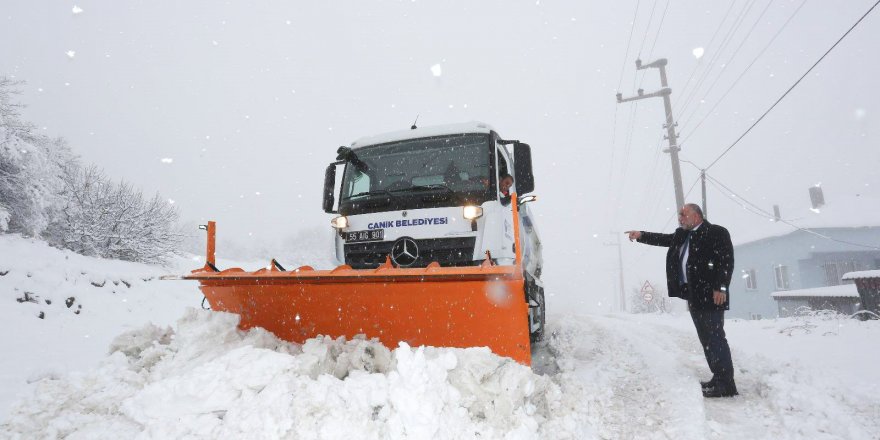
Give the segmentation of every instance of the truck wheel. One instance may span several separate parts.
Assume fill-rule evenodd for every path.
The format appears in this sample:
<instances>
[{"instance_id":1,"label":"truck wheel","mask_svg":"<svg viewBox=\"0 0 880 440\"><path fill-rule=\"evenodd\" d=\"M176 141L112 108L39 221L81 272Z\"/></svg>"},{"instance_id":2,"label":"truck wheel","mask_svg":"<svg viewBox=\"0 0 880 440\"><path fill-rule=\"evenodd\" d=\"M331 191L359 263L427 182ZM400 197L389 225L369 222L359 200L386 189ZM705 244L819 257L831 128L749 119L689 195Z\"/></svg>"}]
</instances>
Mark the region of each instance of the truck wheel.
<instances>
[{"instance_id":1,"label":"truck wheel","mask_svg":"<svg viewBox=\"0 0 880 440\"><path fill-rule=\"evenodd\" d=\"M546 309L543 288L533 285L533 288L537 289L537 293L536 297L539 305L536 311L539 328L535 331L530 333L530 342L533 344L541 341L544 339L545 329L545 319Z\"/></svg>"}]
</instances>

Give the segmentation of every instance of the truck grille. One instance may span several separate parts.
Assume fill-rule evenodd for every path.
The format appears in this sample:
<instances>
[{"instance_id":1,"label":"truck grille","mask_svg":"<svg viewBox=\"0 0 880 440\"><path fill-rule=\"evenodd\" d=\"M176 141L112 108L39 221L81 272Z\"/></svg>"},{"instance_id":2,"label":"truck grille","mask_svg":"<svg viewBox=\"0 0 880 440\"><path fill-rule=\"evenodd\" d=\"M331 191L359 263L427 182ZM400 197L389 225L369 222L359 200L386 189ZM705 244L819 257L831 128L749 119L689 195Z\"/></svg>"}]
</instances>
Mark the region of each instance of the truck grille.
<instances>
[{"instance_id":1,"label":"truck grille","mask_svg":"<svg viewBox=\"0 0 880 440\"><path fill-rule=\"evenodd\" d=\"M461 237L459 238L422 239L413 239L419 250L418 259L410 267L425 267L435 260L443 267L456 266L468 266L477 265L481 261L474 261L473 256L476 237ZM347 264L356 269L376 268L382 264L390 254L395 241L357 243L344 245L345 260Z\"/></svg>"}]
</instances>

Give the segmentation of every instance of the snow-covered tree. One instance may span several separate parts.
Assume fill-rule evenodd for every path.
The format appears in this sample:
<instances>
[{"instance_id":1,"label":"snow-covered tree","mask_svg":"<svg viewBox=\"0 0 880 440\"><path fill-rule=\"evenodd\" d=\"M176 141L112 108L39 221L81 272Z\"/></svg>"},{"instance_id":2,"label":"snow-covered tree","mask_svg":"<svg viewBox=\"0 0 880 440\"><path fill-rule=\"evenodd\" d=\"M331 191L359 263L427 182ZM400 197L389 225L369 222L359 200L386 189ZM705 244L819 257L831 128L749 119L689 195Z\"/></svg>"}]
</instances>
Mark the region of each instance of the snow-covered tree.
<instances>
[{"instance_id":1,"label":"snow-covered tree","mask_svg":"<svg viewBox=\"0 0 880 440\"><path fill-rule=\"evenodd\" d=\"M177 225L178 213L174 206L157 195L149 199L144 197L143 193L125 182L114 182L93 166L82 168L73 168L66 170L63 181L64 185L60 195L61 203L58 216L49 229L49 242L85 255L150 263L160 263L166 261L167 257L176 250L183 237Z\"/></svg>"},{"instance_id":2,"label":"snow-covered tree","mask_svg":"<svg viewBox=\"0 0 880 440\"><path fill-rule=\"evenodd\" d=\"M18 82L0 76L0 233L16 233L43 238L52 245L73 250L81 254L149 263L163 262L176 247L182 237L177 225L178 214L175 208L157 195L149 199L128 183L112 181L95 167L83 167L63 139L51 139L37 133L32 125L22 120L19 112L21 105L12 98L18 93Z\"/></svg>"},{"instance_id":3,"label":"snow-covered tree","mask_svg":"<svg viewBox=\"0 0 880 440\"><path fill-rule=\"evenodd\" d=\"M17 94L18 83L4 77L0 77L0 232L13 232L33 236L39 236L50 222L56 201L55 198L61 183L60 177L64 168L76 164L76 159L63 140L50 138L35 133L34 126L21 120L19 110L22 106L13 100L13 95Z\"/></svg>"}]
</instances>

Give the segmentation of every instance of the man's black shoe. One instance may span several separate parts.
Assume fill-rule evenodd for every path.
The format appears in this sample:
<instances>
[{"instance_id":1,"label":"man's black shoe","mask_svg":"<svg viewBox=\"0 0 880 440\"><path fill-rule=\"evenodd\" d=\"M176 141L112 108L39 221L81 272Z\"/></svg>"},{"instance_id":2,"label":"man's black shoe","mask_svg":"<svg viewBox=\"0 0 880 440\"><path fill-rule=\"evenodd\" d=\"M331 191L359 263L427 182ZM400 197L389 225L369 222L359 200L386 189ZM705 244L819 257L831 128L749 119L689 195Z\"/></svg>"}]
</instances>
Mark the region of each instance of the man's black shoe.
<instances>
[{"instance_id":1,"label":"man's black shoe","mask_svg":"<svg viewBox=\"0 0 880 440\"><path fill-rule=\"evenodd\" d=\"M715 385L715 380L714 378L708 381L702 381L700 382L702 390L706 390L714 387Z\"/></svg>"},{"instance_id":2,"label":"man's black shoe","mask_svg":"<svg viewBox=\"0 0 880 440\"><path fill-rule=\"evenodd\" d=\"M721 384L717 384L712 387L707 389L703 389L703 394L704 398L732 397L739 394L737 390L735 385L722 386Z\"/></svg>"}]
</instances>

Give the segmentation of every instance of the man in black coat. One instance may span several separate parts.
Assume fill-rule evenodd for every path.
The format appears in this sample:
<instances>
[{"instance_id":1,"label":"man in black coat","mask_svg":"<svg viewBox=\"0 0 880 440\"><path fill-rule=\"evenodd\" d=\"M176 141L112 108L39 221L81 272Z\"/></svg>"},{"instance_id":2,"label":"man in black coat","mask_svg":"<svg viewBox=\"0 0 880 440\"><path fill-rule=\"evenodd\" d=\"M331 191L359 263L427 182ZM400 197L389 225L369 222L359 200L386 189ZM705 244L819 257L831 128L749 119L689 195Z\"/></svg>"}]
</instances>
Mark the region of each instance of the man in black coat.
<instances>
[{"instance_id":1,"label":"man in black coat","mask_svg":"<svg viewBox=\"0 0 880 440\"><path fill-rule=\"evenodd\" d=\"M673 234L666 234L638 231L627 231L629 239L651 245L668 247L666 262L667 285L670 297L678 297L686 300L708 363L713 375L710 381L702 383L704 397L730 397L738 394L734 380L734 372L729 347L723 327L724 321L724 311L729 309L728 291L734 264L734 253L729 233L724 227L712 224L705 220L699 205L685 204L679 212L679 226Z\"/></svg>"}]
</instances>

